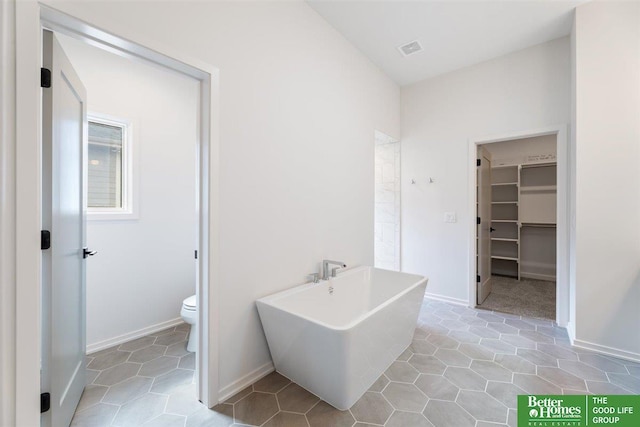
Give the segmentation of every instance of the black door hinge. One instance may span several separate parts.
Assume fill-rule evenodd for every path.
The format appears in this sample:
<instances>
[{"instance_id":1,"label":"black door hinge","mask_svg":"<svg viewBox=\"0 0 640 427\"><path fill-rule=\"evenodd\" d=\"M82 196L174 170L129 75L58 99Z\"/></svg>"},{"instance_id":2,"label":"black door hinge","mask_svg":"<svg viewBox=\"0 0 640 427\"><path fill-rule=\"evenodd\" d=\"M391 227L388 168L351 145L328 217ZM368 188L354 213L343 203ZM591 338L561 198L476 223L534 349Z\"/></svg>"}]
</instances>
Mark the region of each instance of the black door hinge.
<instances>
[{"instance_id":1,"label":"black door hinge","mask_svg":"<svg viewBox=\"0 0 640 427\"><path fill-rule=\"evenodd\" d=\"M477 283L480 283L481 281L481 276L479 275L478 274L476 279Z\"/></svg>"},{"instance_id":2,"label":"black door hinge","mask_svg":"<svg viewBox=\"0 0 640 427\"><path fill-rule=\"evenodd\" d=\"M42 88L50 88L51 86L51 72L49 69L45 68L41 68L41 81L40 83Z\"/></svg>"},{"instance_id":3,"label":"black door hinge","mask_svg":"<svg viewBox=\"0 0 640 427\"><path fill-rule=\"evenodd\" d=\"M197 250L193 251L195 252L195 259L198 259L198 251Z\"/></svg>"},{"instance_id":4,"label":"black door hinge","mask_svg":"<svg viewBox=\"0 0 640 427\"><path fill-rule=\"evenodd\" d=\"M477 159L477 166L481 166L481 159Z\"/></svg>"},{"instance_id":5,"label":"black door hinge","mask_svg":"<svg viewBox=\"0 0 640 427\"><path fill-rule=\"evenodd\" d=\"M41 393L41 413L44 413L50 410L50 393L46 392L47 393Z\"/></svg>"},{"instance_id":6,"label":"black door hinge","mask_svg":"<svg viewBox=\"0 0 640 427\"><path fill-rule=\"evenodd\" d=\"M479 217L477 217L477 224L480 225L481 223L481 218Z\"/></svg>"},{"instance_id":7,"label":"black door hinge","mask_svg":"<svg viewBox=\"0 0 640 427\"><path fill-rule=\"evenodd\" d=\"M51 240L50 231L48 230L41 230L41 250L45 250L50 248L51 246Z\"/></svg>"}]
</instances>

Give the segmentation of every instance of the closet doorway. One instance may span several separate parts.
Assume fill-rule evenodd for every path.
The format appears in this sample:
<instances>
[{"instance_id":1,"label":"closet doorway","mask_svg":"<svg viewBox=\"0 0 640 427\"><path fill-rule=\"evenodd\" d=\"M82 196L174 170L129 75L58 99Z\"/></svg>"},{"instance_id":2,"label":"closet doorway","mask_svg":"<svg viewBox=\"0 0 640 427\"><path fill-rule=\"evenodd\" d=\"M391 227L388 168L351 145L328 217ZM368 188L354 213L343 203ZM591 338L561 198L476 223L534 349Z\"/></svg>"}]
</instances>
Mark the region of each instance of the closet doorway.
<instances>
[{"instance_id":1,"label":"closet doorway","mask_svg":"<svg viewBox=\"0 0 640 427\"><path fill-rule=\"evenodd\" d=\"M563 209L558 210L558 133L553 133L473 144L476 154L476 227L475 238L476 266L475 307L522 316L556 320L558 304L558 214L563 215Z\"/></svg>"}]
</instances>

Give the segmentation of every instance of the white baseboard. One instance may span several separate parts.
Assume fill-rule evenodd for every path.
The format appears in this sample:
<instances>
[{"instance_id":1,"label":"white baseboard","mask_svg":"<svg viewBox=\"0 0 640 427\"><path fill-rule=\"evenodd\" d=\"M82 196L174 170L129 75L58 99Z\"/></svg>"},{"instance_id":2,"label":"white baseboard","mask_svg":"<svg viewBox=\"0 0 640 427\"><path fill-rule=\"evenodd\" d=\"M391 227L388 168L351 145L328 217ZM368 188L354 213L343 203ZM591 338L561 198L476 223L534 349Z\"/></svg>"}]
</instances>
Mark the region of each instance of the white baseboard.
<instances>
[{"instance_id":1,"label":"white baseboard","mask_svg":"<svg viewBox=\"0 0 640 427\"><path fill-rule=\"evenodd\" d=\"M125 334L112 338L95 343L88 344L86 348L86 353L89 354L124 343L167 328L183 323L182 317L163 322Z\"/></svg>"},{"instance_id":2,"label":"white baseboard","mask_svg":"<svg viewBox=\"0 0 640 427\"><path fill-rule=\"evenodd\" d=\"M566 328L570 342L570 343L573 347L575 340L575 330L574 325L570 322L568 322L566 326Z\"/></svg>"},{"instance_id":3,"label":"white baseboard","mask_svg":"<svg viewBox=\"0 0 640 427\"><path fill-rule=\"evenodd\" d=\"M559 324L556 319L556 322L561 328L565 328L567 330L567 334L569 337L569 344L573 345L573 343L576 339L576 331L574 327L573 328L573 323L569 322L568 321L566 325L563 325Z\"/></svg>"},{"instance_id":4,"label":"white baseboard","mask_svg":"<svg viewBox=\"0 0 640 427\"><path fill-rule=\"evenodd\" d=\"M230 384L220 389L219 396L219 402L221 403L229 398L267 375L276 370L272 362L268 362Z\"/></svg>"},{"instance_id":5,"label":"white baseboard","mask_svg":"<svg viewBox=\"0 0 640 427\"><path fill-rule=\"evenodd\" d=\"M601 345L585 341L574 339L572 345L576 347L585 349L589 350L606 355L635 362L637 363L640 362L640 354L627 351L611 347Z\"/></svg>"},{"instance_id":6,"label":"white baseboard","mask_svg":"<svg viewBox=\"0 0 640 427\"><path fill-rule=\"evenodd\" d=\"M428 292L426 292L424 296L424 298L429 299L446 302L457 305L468 307L468 301L466 300L454 298L437 294L433 294Z\"/></svg>"},{"instance_id":7,"label":"white baseboard","mask_svg":"<svg viewBox=\"0 0 640 427\"><path fill-rule=\"evenodd\" d=\"M521 271L520 274L521 278L525 278L537 280L550 281L555 282L556 280L556 276L554 275L541 274Z\"/></svg>"}]
</instances>

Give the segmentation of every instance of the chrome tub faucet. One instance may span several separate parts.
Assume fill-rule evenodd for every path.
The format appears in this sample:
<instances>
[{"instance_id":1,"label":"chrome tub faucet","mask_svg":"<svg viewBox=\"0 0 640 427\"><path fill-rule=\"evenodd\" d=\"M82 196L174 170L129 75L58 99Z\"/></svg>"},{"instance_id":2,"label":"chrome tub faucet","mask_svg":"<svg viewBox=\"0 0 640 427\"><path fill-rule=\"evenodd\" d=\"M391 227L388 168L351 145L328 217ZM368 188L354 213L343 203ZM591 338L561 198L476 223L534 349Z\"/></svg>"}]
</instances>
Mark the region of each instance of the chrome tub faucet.
<instances>
[{"instance_id":1,"label":"chrome tub faucet","mask_svg":"<svg viewBox=\"0 0 640 427\"><path fill-rule=\"evenodd\" d=\"M327 280L331 277L336 277L337 271L341 268L345 268L346 264L345 263L341 261L323 260L322 264L323 268L323 280ZM329 265L337 265L338 267L331 269L331 273L329 273Z\"/></svg>"}]
</instances>

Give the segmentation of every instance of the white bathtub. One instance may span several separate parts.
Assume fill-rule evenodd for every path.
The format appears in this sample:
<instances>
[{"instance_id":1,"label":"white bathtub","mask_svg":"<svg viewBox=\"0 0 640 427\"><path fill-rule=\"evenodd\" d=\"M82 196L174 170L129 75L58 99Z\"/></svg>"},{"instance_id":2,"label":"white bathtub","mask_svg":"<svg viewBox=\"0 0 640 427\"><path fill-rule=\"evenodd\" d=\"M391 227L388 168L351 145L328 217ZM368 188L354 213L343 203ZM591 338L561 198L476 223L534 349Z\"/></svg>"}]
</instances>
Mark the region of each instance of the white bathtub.
<instances>
[{"instance_id":1,"label":"white bathtub","mask_svg":"<svg viewBox=\"0 0 640 427\"><path fill-rule=\"evenodd\" d=\"M367 267L359 267L342 273L332 280L306 284L257 300L257 306L276 370L283 375L342 411L350 408L392 363L411 343L427 282L423 276L395 272Z\"/></svg>"}]
</instances>

